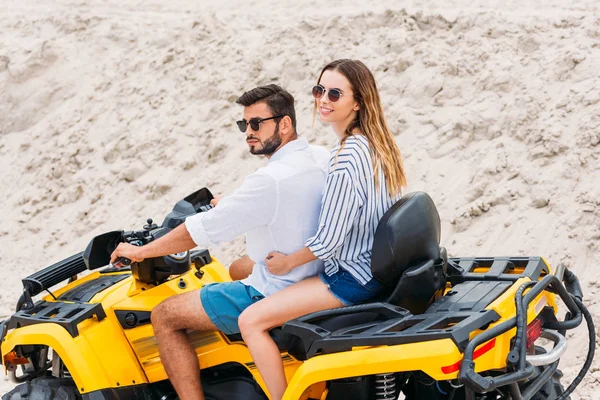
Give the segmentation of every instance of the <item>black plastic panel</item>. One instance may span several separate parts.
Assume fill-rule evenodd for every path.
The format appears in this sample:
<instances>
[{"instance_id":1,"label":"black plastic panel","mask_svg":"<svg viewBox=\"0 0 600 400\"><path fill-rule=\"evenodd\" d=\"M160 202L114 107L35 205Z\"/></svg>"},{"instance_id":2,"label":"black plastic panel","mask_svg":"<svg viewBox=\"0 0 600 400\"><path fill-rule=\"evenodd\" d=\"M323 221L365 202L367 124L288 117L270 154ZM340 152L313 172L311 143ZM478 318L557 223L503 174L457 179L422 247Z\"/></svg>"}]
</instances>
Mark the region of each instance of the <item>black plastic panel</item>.
<instances>
[{"instance_id":1,"label":"black plastic panel","mask_svg":"<svg viewBox=\"0 0 600 400\"><path fill-rule=\"evenodd\" d=\"M151 323L151 312L147 311L120 310L119 310L115 310L115 314L123 329L131 329L139 326L144 325Z\"/></svg>"},{"instance_id":2,"label":"black plastic panel","mask_svg":"<svg viewBox=\"0 0 600 400\"><path fill-rule=\"evenodd\" d=\"M418 315L412 315L406 312L386 320L378 319L372 322L350 326L333 331L325 330L322 312L315 319L312 314L296 320L290 321L283 326L283 331L297 336L301 342L301 346L296 346L290 350L290 354L300 359L306 359L321 353L330 353L348 351L357 346L396 345L450 338L462 352L468 342L470 333L498 320L500 316L493 310L483 311L430 313ZM379 304L383 308L394 307L384 303L374 303L365 305L374 307Z\"/></svg>"},{"instance_id":3,"label":"black plastic panel","mask_svg":"<svg viewBox=\"0 0 600 400\"><path fill-rule=\"evenodd\" d=\"M74 337L79 336L77 325L81 322L95 315L99 321L103 320L106 316L101 304L52 302L41 301L35 304L33 308L16 312L9 320L8 329L13 329L30 325L46 323L54 323L63 327Z\"/></svg>"},{"instance_id":4,"label":"black plastic panel","mask_svg":"<svg viewBox=\"0 0 600 400\"><path fill-rule=\"evenodd\" d=\"M142 400L151 400L163 398L156 395L155 392L149 384L143 384L139 385L102 389L82 395L82 400L127 400L131 399Z\"/></svg>"},{"instance_id":5,"label":"black plastic panel","mask_svg":"<svg viewBox=\"0 0 600 400\"><path fill-rule=\"evenodd\" d=\"M247 369L236 363L226 363L200 372L203 390L206 400L268 400L260 387L250 374ZM103 389L82 395L82 400L128 400L132 399L141 400L175 399L177 397L171 383L167 380L149 384L138 384L131 386Z\"/></svg>"},{"instance_id":6,"label":"black plastic panel","mask_svg":"<svg viewBox=\"0 0 600 400\"><path fill-rule=\"evenodd\" d=\"M4 339L4 338L6 335L8 330L8 326L9 320L5 320L1 322L0 323L0 342L1 344ZM0 366L2 363L2 357L0 357Z\"/></svg>"},{"instance_id":7,"label":"black plastic panel","mask_svg":"<svg viewBox=\"0 0 600 400\"><path fill-rule=\"evenodd\" d=\"M85 271L87 268L83 259L83 252L81 252L68 258L39 271L23 279L22 282L24 287L32 297L51 287L76 275L81 272Z\"/></svg>"},{"instance_id":8,"label":"black plastic panel","mask_svg":"<svg viewBox=\"0 0 600 400\"><path fill-rule=\"evenodd\" d=\"M455 285L442 297L434 303L427 309L426 313L443 313L452 312L479 311L483 310L499 296L507 290L513 284L512 282L484 281L469 281Z\"/></svg>"},{"instance_id":9,"label":"black plastic panel","mask_svg":"<svg viewBox=\"0 0 600 400\"><path fill-rule=\"evenodd\" d=\"M98 293L131 276L130 274L116 274L114 275L110 275L100 276L93 280L81 284L69 290L58 297L58 300L69 301L88 302Z\"/></svg>"}]
</instances>

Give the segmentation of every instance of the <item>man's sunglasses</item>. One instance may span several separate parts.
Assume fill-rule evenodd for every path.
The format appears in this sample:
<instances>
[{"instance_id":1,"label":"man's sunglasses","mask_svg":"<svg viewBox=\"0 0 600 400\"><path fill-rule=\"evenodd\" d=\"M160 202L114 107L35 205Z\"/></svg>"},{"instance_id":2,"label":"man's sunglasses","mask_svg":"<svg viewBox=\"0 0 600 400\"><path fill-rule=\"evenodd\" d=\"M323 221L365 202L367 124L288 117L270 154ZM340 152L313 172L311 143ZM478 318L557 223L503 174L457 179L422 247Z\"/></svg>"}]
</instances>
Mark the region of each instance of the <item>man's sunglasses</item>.
<instances>
[{"instance_id":1,"label":"man's sunglasses","mask_svg":"<svg viewBox=\"0 0 600 400\"><path fill-rule=\"evenodd\" d=\"M328 90L321 85L315 85L312 90L312 94L315 99L319 99L323 97L327 92L328 99L332 102L337 102L344 94L340 89L332 88Z\"/></svg>"},{"instance_id":2,"label":"man's sunglasses","mask_svg":"<svg viewBox=\"0 0 600 400\"><path fill-rule=\"evenodd\" d=\"M260 129L260 125L262 122L283 117L283 115L276 115L278 116L274 116L267 118L251 118L248 122L244 119L240 120L241 121L236 121L237 125L241 132L245 133L247 129L247 126L250 125L250 127L253 131L257 131Z\"/></svg>"}]
</instances>

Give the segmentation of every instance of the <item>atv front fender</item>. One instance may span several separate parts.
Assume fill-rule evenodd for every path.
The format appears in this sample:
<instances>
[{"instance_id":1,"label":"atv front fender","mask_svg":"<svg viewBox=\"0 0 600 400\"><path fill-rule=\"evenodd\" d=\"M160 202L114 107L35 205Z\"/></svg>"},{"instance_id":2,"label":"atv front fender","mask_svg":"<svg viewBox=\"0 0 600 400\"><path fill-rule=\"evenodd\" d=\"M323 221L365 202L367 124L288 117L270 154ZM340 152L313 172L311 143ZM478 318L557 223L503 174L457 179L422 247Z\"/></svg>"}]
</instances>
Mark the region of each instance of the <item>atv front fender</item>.
<instances>
[{"instance_id":1,"label":"atv front fender","mask_svg":"<svg viewBox=\"0 0 600 400\"><path fill-rule=\"evenodd\" d=\"M103 329L89 329L88 334L73 337L62 327L56 324L49 323L26 326L10 331L1 345L2 363L6 365L5 358L6 354L14 350L16 346L29 345L46 345L53 349L59 356L70 373L81 394L101 389L145 383L146 379L134 356L127 357L129 352L121 345L126 343L126 339L115 337L114 333ZM104 340L96 340L97 334L105 334ZM96 348L92 348L90 343L95 343Z\"/></svg>"}]
</instances>

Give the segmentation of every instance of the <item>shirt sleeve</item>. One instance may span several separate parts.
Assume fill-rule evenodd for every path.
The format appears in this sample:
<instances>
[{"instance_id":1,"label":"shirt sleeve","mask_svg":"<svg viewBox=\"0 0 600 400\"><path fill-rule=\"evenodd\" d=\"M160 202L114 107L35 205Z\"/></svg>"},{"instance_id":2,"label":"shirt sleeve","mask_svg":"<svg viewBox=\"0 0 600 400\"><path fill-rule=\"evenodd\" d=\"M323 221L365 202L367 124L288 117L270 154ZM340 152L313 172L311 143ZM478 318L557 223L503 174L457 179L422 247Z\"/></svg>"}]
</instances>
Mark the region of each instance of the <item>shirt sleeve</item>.
<instances>
[{"instance_id":1,"label":"shirt sleeve","mask_svg":"<svg viewBox=\"0 0 600 400\"><path fill-rule=\"evenodd\" d=\"M246 178L241 185L232 195L222 198L216 207L207 212L201 213L188 217L185 222L186 227L192 239L197 246L206 247L223 242L229 242L252 229L270 224L274 217L278 203L278 189L277 182L267 174L261 173L254 173Z\"/></svg>"},{"instance_id":2,"label":"shirt sleeve","mask_svg":"<svg viewBox=\"0 0 600 400\"><path fill-rule=\"evenodd\" d=\"M356 186L352 175L348 169L344 167L338 167L331 171L328 176L323 196L322 205L319 220L319 226L316 234L305 242L306 247L310 249L316 257L322 260L326 260L331 258L335 255L335 251L342 246L356 219L363 204L362 200L358 194Z\"/></svg>"}]
</instances>

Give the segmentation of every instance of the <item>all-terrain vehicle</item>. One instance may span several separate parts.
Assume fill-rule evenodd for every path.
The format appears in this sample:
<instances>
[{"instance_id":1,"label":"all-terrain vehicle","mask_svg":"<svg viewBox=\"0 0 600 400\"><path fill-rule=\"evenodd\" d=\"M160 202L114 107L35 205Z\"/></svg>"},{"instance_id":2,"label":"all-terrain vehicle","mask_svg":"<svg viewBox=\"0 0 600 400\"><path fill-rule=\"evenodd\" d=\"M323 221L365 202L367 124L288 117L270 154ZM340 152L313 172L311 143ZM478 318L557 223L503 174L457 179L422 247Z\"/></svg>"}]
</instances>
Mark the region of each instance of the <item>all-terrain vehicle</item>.
<instances>
[{"instance_id":1,"label":"all-terrain vehicle","mask_svg":"<svg viewBox=\"0 0 600 400\"><path fill-rule=\"evenodd\" d=\"M440 246L440 218L429 195L418 192L406 195L385 214L376 231L371 267L374 276L390 289L375 302L314 313L289 322L271 332L280 349L289 383L284 399L371 400L404 398L409 400L474 399L566 399L588 370L594 353L594 329L591 317L582 302L582 293L576 276L564 267L552 269L542 257L471 257L449 258ZM209 283L230 280L226 269L204 249L155 258L120 269L108 265L111 252L121 241L142 245L160 237L195 213L208 211L212 196L206 187L178 202L159 227L149 219L141 231L112 231L92 239L86 250L23 279L23 294L18 301L14 315L0 324L1 362L17 387L3 396L4 400L30 399L34 400L177 399L160 359L150 319L152 309L165 298L202 287ZM208 399L269 399L268 392L241 337L217 332L187 331L199 359L204 390ZM565 331L576 327L586 318L590 340L588 357L574 382L564 391L558 364L566 348ZM559 298L568 311L564 318L557 318ZM46 291L44 298L34 302L32 298ZM547 348L538 345L545 339Z\"/></svg>"}]
</instances>

